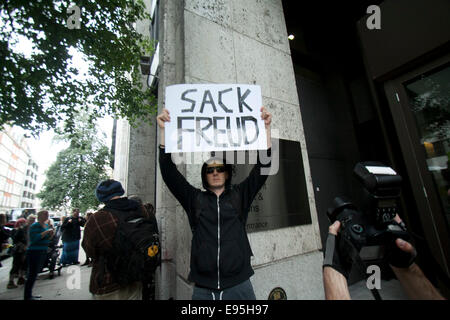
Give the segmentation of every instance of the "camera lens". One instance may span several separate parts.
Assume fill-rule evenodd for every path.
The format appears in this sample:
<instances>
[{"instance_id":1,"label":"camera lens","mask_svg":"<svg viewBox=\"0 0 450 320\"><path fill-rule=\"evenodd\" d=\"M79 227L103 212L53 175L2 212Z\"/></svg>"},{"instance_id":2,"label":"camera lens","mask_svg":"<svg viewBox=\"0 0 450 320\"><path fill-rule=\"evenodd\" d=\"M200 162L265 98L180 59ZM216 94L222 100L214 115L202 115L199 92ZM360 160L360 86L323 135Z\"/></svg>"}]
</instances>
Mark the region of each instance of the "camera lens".
<instances>
[{"instance_id":1,"label":"camera lens","mask_svg":"<svg viewBox=\"0 0 450 320\"><path fill-rule=\"evenodd\" d=\"M358 234L361 234L364 230L365 229L361 226L362 225L356 224L351 227L354 232Z\"/></svg>"}]
</instances>

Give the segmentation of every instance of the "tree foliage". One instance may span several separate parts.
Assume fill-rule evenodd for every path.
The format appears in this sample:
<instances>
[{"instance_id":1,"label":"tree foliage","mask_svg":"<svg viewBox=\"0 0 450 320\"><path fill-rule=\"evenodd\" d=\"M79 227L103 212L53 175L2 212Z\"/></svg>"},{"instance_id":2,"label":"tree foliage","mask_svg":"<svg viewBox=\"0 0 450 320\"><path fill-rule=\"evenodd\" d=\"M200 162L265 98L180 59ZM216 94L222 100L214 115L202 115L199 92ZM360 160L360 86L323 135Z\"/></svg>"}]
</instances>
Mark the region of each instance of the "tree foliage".
<instances>
[{"instance_id":1,"label":"tree foliage","mask_svg":"<svg viewBox=\"0 0 450 320\"><path fill-rule=\"evenodd\" d=\"M110 160L109 150L97 136L96 127L85 121L81 121L76 118L76 128L70 135L66 134L59 137L61 139L70 141L70 146L58 153L56 161L51 165L46 173L46 179L41 192L37 195L42 201L42 206L52 209L69 209L69 207L78 207L83 212L90 208L96 208L100 203L96 198L94 193L97 185L100 181L108 178L106 171L107 166Z\"/></svg>"},{"instance_id":2,"label":"tree foliage","mask_svg":"<svg viewBox=\"0 0 450 320\"><path fill-rule=\"evenodd\" d=\"M17 125L36 134L44 130L52 128L59 130L59 124L64 123L65 131L70 132L75 128L73 120L75 111L82 110L89 113L88 121L94 123L96 119L107 114L127 118L133 125L139 119L149 119L148 115L155 112L155 100L150 90L143 87L140 71L140 56L151 54L152 47L149 38L137 32L135 26L137 21L149 19L143 0L37 0L33 1L19 0L0 1L0 129L3 124ZM90 66L86 74L81 74L77 67L71 64L71 59L75 51L81 52ZM81 10L80 29L68 29L68 20L74 12L66 10L75 3ZM22 53L17 44L24 43L23 39L27 39L33 43L33 49Z\"/></svg>"}]
</instances>

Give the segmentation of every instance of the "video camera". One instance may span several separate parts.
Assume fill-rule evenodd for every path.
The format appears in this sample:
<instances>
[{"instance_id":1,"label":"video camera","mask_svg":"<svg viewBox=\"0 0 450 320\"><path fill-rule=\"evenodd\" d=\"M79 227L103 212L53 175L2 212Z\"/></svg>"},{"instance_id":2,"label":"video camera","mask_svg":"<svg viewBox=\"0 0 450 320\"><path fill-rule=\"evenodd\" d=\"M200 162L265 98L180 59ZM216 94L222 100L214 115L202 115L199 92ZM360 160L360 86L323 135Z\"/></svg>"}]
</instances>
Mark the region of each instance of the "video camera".
<instances>
[{"instance_id":1,"label":"video camera","mask_svg":"<svg viewBox=\"0 0 450 320\"><path fill-rule=\"evenodd\" d=\"M382 261L389 257L395 247L395 239L400 238L408 241L410 237L403 224L397 223L394 218L398 212L397 202L400 195L402 178L391 168L386 166L379 162L359 162L354 169L354 174L363 185L365 194L362 211L359 211L351 201L344 197L336 197L333 202L332 207L328 209L327 214L332 224L338 219L341 223L339 247L340 251L346 254L344 258L350 263L359 257L363 262L374 261Z\"/></svg>"}]
</instances>

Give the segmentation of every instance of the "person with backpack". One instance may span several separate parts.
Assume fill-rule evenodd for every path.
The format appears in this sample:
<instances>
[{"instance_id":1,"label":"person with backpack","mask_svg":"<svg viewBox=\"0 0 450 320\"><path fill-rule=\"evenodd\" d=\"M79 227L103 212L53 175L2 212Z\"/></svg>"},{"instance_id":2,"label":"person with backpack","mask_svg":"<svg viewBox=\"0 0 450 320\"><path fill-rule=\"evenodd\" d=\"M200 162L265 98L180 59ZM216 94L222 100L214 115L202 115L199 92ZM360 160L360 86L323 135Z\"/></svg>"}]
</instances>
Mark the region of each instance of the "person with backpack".
<instances>
[{"instance_id":1,"label":"person with backpack","mask_svg":"<svg viewBox=\"0 0 450 320\"><path fill-rule=\"evenodd\" d=\"M92 269L89 288L95 299L106 300L142 300L143 284L148 282L160 261L160 254L159 239L156 227L152 222L150 215L142 204L123 196L125 191L119 181L109 179L99 183L95 191L97 199L106 205L90 217L85 226L82 246L86 253L92 260Z\"/></svg>"},{"instance_id":2,"label":"person with backpack","mask_svg":"<svg viewBox=\"0 0 450 320\"><path fill-rule=\"evenodd\" d=\"M261 175L261 168L270 167L271 163L263 165L259 159L249 175L242 183L231 185L232 169L223 159L212 158L203 164L201 171L202 180L205 191L193 187L177 169L171 158L171 154L165 152L164 125L171 119L168 110L164 109L157 119L160 130L159 162L162 177L171 192L180 203L187 214L191 229L193 233L191 252L189 280L195 283L192 300L256 300L255 294L249 278L254 274L250 260L253 254L248 239L246 231L246 223L250 206L254 198L267 179L267 175ZM265 123L269 158L271 155L271 145L270 128L272 115L262 106L261 117Z\"/></svg>"},{"instance_id":3,"label":"person with backpack","mask_svg":"<svg viewBox=\"0 0 450 320\"><path fill-rule=\"evenodd\" d=\"M154 227L153 233L159 235L159 231L156 218L154 206L150 203L146 203L144 204L142 200L139 196L135 195L130 195L128 198L137 202L144 207L149 217L150 221ZM149 276L146 281L143 282L142 295L142 300L155 300L155 281L154 272L150 272ZM160 260L156 262L159 266ZM160 259L160 254L159 257Z\"/></svg>"}]
</instances>

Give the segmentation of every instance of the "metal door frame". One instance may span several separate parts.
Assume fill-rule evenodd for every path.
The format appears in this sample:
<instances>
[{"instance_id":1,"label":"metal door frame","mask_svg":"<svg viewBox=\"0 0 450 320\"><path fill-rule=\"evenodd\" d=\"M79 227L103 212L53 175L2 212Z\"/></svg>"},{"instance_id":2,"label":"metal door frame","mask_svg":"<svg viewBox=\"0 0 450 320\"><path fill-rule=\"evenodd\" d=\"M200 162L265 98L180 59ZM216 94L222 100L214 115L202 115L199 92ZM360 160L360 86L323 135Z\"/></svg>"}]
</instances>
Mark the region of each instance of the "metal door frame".
<instances>
[{"instance_id":1,"label":"metal door frame","mask_svg":"<svg viewBox=\"0 0 450 320\"><path fill-rule=\"evenodd\" d=\"M450 53L432 62L417 68L395 79L388 81L384 84L384 88L399 140L404 161L411 184L415 202L423 227L426 240L430 248L432 254L448 276L450 276L450 242L448 228L436 190L433 179L427 168L426 157L426 153L420 141L420 136L414 116L410 109L409 99L405 90L404 83L426 73L431 72L436 69L450 63Z\"/></svg>"}]
</instances>

